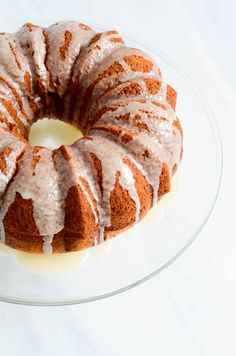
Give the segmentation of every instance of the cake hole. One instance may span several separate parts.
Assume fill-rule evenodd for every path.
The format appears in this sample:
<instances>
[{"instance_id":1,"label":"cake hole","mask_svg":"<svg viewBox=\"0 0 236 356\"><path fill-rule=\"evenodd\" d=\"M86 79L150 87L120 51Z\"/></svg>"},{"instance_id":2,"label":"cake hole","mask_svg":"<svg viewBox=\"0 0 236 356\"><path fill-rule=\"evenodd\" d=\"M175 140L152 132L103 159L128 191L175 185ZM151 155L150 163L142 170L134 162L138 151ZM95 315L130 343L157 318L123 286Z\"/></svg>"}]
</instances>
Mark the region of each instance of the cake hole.
<instances>
[{"instance_id":1,"label":"cake hole","mask_svg":"<svg viewBox=\"0 0 236 356\"><path fill-rule=\"evenodd\" d=\"M51 149L59 148L62 144L66 145L70 145L79 139L84 136L83 135L80 130L73 126L69 124L56 119L50 119L44 118L39 120L32 125L30 129L29 136L29 142L31 146L42 146Z\"/></svg>"}]
</instances>

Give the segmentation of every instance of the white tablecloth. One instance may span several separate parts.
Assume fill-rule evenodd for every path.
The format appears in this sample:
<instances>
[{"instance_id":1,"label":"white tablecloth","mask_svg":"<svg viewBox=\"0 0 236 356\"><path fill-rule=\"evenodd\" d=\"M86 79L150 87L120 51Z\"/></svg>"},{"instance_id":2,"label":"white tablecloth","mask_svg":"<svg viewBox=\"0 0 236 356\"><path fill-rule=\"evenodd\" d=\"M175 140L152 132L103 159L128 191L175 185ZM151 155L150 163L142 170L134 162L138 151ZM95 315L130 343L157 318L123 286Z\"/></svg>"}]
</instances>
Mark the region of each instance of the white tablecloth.
<instances>
[{"instance_id":1,"label":"white tablecloth","mask_svg":"<svg viewBox=\"0 0 236 356\"><path fill-rule=\"evenodd\" d=\"M141 40L147 41L174 59L195 81L206 96L218 121L223 141L224 155L224 171L222 187L215 209L206 226L192 246L172 265L155 278L136 288L112 298L84 305L52 308L26 307L0 303L0 356L43 356L79 356L127 356L169 356L236 355L236 332L236 242L235 225L236 171L235 167L236 105L236 47L235 43L236 31L236 4L234 0L202 0L197 1L179 0L162 1L148 0L87 1L59 0L55 1L39 0L1 1L0 21L2 31L13 31L27 21L47 25L62 19L77 19L85 23L120 29Z\"/></svg>"}]
</instances>

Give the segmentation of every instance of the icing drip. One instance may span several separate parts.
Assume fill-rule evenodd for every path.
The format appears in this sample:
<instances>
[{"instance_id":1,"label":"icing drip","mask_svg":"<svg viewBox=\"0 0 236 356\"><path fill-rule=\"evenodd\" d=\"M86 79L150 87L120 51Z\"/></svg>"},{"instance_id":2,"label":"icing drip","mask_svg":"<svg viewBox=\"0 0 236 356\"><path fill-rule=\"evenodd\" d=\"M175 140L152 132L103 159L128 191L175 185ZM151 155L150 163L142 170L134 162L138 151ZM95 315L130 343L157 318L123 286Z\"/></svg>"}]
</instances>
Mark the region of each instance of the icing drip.
<instances>
[{"instance_id":1,"label":"icing drip","mask_svg":"<svg viewBox=\"0 0 236 356\"><path fill-rule=\"evenodd\" d=\"M135 100L137 101L141 99L146 99L150 101L161 101L166 102L167 87L167 83L161 82L160 88L156 94L151 94L147 92L146 84L144 80L142 79L137 79L125 82L113 88L98 98L96 102L96 106L90 107L90 116L92 117L94 114L94 110L98 110L105 106L112 105L112 103L118 104L123 102L125 100ZM133 93L122 94L122 90L128 85L132 85L133 83L138 86L139 93L131 94ZM149 101L149 108L151 104L152 106L151 110L155 110L153 106Z\"/></svg>"},{"instance_id":2,"label":"icing drip","mask_svg":"<svg viewBox=\"0 0 236 356\"><path fill-rule=\"evenodd\" d=\"M14 100L10 101L6 99L8 95L4 95L4 93L0 93L0 101L1 101L2 98L4 101L7 100L7 101L12 107L19 121L28 129L29 129L29 124L26 119L22 114L20 110L19 109L18 105ZM14 119L14 117L9 109L6 108L2 102L0 102L1 111L4 111L7 118L9 122L14 123L16 123Z\"/></svg>"},{"instance_id":3,"label":"icing drip","mask_svg":"<svg viewBox=\"0 0 236 356\"><path fill-rule=\"evenodd\" d=\"M9 77L6 75L8 74L1 70L0 75L0 91L7 100L10 100L17 112L18 116L20 112L20 120L23 120L23 123L26 128L30 128L29 127L27 119L32 120L33 118L33 113L29 105L27 98L24 94L19 85L19 84ZM21 119L22 115L24 117ZM9 112L7 115L8 115L9 118Z\"/></svg>"},{"instance_id":4,"label":"icing drip","mask_svg":"<svg viewBox=\"0 0 236 356\"><path fill-rule=\"evenodd\" d=\"M97 99L101 96L108 90L113 87L125 82L129 81L135 78L143 77L144 73L142 71L132 70L131 67L122 59L126 55L137 55L142 56L149 59L149 57L140 50L127 47L123 47L125 48L120 48L114 52L104 60L98 68L98 69L93 72L92 75L86 78L84 85L82 82L82 87L86 88L91 85L94 81L96 79L106 71L114 62L119 64L122 69L119 73L115 73L112 75L106 76L100 80L96 84L92 94L92 96L88 106L92 108L96 103ZM161 78L158 73L158 68L152 60L153 68L145 73L145 77L155 78L160 80Z\"/></svg>"},{"instance_id":5,"label":"icing drip","mask_svg":"<svg viewBox=\"0 0 236 356\"><path fill-rule=\"evenodd\" d=\"M16 36L22 49L22 50L27 57L31 70L34 83L40 83L41 91L44 87L44 91L48 90L49 82L49 74L45 65L46 53L46 46L44 32L43 28L36 26L30 26L29 24L25 24L17 33L16 31ZM39 97L36 92L36 97Z\"/></svg>"},{"instance_id":6,"label":"icing drip","mask_svg":"<svg viewBox=\"0 0 236 356\"><path fill-rule=\"evenodd\" d=\"M140 200L135 185L135 181L131 170L128 165L124 163L124 159L130 156L121 148L115 145L109 139L101 137L94 137L93 140L80 140L73 144L71 148L76 147L78 151L84 154L92 153L100 160L102 167L102 173L103 181L102 185L103 189L103 194L98 194L97 181L91 180L91 176L87 175L86 178L90 184L91 187L97 187L97 189L93 191L97 204L97 208L99 213L99 219L101 228L100 231L100 241L104 239L104 231L105 227L109 227L111 225L110 214L110 196L115 186L116 174L118 171L120 174L119 182L123 189L127 190L132 200L134 201L136 209L135 216L135 222L138 222L140 210Z\"/></svg>"},{"instance_id":7,"label":"icing drip","mask_svg":"<svg viewBox=\"0 0 236 356\"><path fill-rule=\"evenodd\" d=\"M53 251L52 244L53 239L54 235L45 235L47 236L43 236L43 253L46 254L52 254Z\"/></svg>"},{"instance_id":8,"label":"icing drip","mask_svg":"<svg viewBox=\"0 0 236 356\"><path fill-rule=\"evenodd\" d=\"M32 161L33 158L31 149L28 150L23 157L17 174L9 188L3 200L1 208L1 220L2 222L10 206L15 200L16 193L19 193L23 199L31 199L33 204L33 212L36 225L41 236L43 236L44 243L44 247L48 252L48 246L51 242L54 234L62 230L63 226L64 211L62 208L63 203L61 196L60 189L58 185L58 177L52 158L51 151L45 148L41 148L39 152L40 158L34 169L33 170ZM5 235L4 231L1 231L1 235L3 240ZM45 182L45 177L47 177L46 185Z\"/></svg>"},{"instance_id":9,"label":"icing drip","mask_svg":"<svg viewBox=\"0 0 236 356\"><path fill-rule=\"evenodd\" d=\"M79 77L80 89L80 95L77 96L74 111L74 117L77 118L79 114L80 107L82 103L84 94L86 89L90 82L90 78L93 77L95 78L95 74L101 66L102 63L106 63L108 58L116 51L124 46L124 43L118 42L110 42L111 38L117 38L119 35L110 34L104 33L97 42L91 44L86 48L82 52L80 57L76 60L73 71L72 80L73 85L77 82Z\"/></svg>"},{"instance_id":10,"label":"icing drip","mask_svg":"<svg viewBox=\"0 0 236 356\"><path fill-rule=\"evenodd\" d=\"M86 181L96 201L98 200L98 191L96 188L95 180L92 180L93 173L90 165L88 161L83 159L84 153L86 153L82 150L77 150L77 148L73 146L74 147L65 147L66 150L71 158L70 160L66 160L62 155L60 151L56 151L54 157L55 163L58 168L58 172L60 179L61 193L61 197L64 203L63 208L65 207L65 201L67 197L70 188L74 186L79 185L88 202L94 217L96 225L98 222L98 215L93 202L90 196L81 179L81 177ZM64 215L63 220L61 223L64 223ZM82 142L81 140L77 143Z\"/></svg>"},{"instance_id":11,"label":"icing drip","mask_svg":"<svg viewBox=\"0 0 236 356\"><path fill-rule=\"evenodd\" d=\"M6 168L3 170L0 169L0 197L2 197L7 186L7 185L15 172L17 160L20 155L23 151L25 147L24 143L18 140L12 135L4 130L0 129L1 140L0 145L0 153L5 151L3 150L10 147L11 151L6 157L5 155L5 160Z\"/></svg>"},{"instance_id":12,"label":"icing drip","mask_svg":"<svg viewBox=\"0 0 236 356\"><path fill-rule=\"evenodd\" d=\"M56 92L61 96L65 93L71 74L72 68L76 59L79 55L82 48L87 46L89 42L96 33L92 30L85 30L80 27L80 23L76 21L61 22L49 27L46 30L48 41L48 49L47 56L46 65L50 73L51 79L49 90ZM60 79L63 78L63 81Z\"/></svg>"},{"instance_id":13,"label":"icing drip","mask_svg":"<svg viewBox=\"0 0 236 356\"><path fill-rule=\"evenodd\" d=\"M174 110L169 107L167 102L168 110L165 110L152 104L141 103L134 101L130 101L123 107L119 107L114 111L105 113L96 125L102 125L123 128L132 130L133 134L133 139L125 143L122 140L122 134L119 138L113 136L114 141L122 145L131 155L134 161L139 163L139 169L143 174L153 189L154 203L156 202L158 188L159 186L159 178L163 163L166 162L171 173L173 166L179 162L181 143L181 136L179 130L171 124L177 119ZM149 131L148 133L140 131L137 127L134 120L132 120L138 112L141 123L146 125ZM109 138L110 134L101 130L97 130L95 125L91 131L92 132L96 131L96 135ZM115 120L117 116L118 118L128 112L131 115L128 121ZM140 111L141 109L150 113L154 116L152 118L148 118L146 113ZM147 150L148 152L148 157L143 157L143 153Z\"/></svg>"}]
</instances>

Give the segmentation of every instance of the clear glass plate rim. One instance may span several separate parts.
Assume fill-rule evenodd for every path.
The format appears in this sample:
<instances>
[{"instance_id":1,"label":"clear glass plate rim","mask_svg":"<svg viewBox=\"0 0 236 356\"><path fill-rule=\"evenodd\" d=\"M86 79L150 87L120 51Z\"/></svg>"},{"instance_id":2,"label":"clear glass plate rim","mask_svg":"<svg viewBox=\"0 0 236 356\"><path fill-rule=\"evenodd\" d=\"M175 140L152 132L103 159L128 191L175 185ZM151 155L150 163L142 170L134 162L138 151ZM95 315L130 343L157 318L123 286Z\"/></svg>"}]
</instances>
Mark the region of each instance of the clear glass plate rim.
<instances>
[{"instance_id":1,"label":"clear glass plate rim","mask_svg":"<svg viewBox=\"0 0 236 356\"><path fill-rule=\"evenodd\" d=\"M137 286L141 284L162 272L165 269L181 256L184 252L193 242L202 230L209 218L212 212L218 197L222 179L223 167L223 154L222 143L220 133L215 116L214 115L207 100L202 93L196 84L187 73L165 54L149 44L145 41L141 40L137 40L122 31L119 31L125 39L135 42L139 46L145 47L151 52L162 59L170 65L173 69L179 73L191 87L203 106L206 112L212 128L215 137L215 141L220 159L218 165L217 189L216 190L215 195L210 205L209 211L199 227L195 232L192 237L182 249L167 262L159 268L146 276L130 284L123 287L104 294L98 295L92 297L76 298L64 300L33 300L25 298L17 298L0 296L0 301L15 304L34 306L62 306L80 304L88 303L117 295ZM103 30L100 26L95 26L92 28Z\"/></svg>"}]
</instances>

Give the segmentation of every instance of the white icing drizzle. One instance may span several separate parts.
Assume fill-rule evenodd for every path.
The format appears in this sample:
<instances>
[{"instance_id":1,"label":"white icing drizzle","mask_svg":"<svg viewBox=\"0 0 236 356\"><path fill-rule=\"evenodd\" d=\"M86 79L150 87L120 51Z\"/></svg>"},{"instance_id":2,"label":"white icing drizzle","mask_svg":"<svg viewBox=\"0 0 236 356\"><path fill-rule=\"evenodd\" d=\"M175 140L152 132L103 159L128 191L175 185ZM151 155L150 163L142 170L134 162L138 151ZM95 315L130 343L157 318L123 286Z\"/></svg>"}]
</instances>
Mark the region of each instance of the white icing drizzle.
<instances>
[{"instance_id":1,"label":"white icing drizzle","mask_svg":"<svg viewBox=\"0 0 236 356\"><path fill-rule=\"evenodd\" d=\"M92 75L85 79L85 83L82 83L82 87L86 88L101 74L115 62L117 62L123 67L123 71L114 74L106 77L100 80L96 85L93 91L92 96L90 100L89 106L90 108L93 102L96 106L96 100L105 92L110 88L125 82L145 76L146 78L151 77L149 78L161 79L160 75L157 73L158 69L157 65L145 54L140 50L127 47L122 47L112 53L107 57L106 61L103 61L96 71L94 71ZM130 56L132 55L143 56L149 60L153 63L153 65L150 71L145 73L137 71L132 70L128 64L123 58L126 56ZM89 107L88 111L89 113Z\"/></svg>"},{"instance_id":2,"label":"white icing drizzle","mask_svg":"<svg viewBox=\"0 0 236 356\"><path fill-rule=\"evenodd\" d=\"M128 81L117 86L97 99L97 108L101 109L105 104L106 106L112 104L115 100L116 104L118 103L123 101L121 100L127 100L125 99L132 100L137 100L144 99L158 101L166 101L167 88L167 84L162 81L161 86L159 90L156 94L151 94L147 92L146 84L143 78L138 79L137 77L137 79L130 81ZM137 85L141 93L132 95L133 94L121 94L123 89L127 86L134 84ZM90 111L92 115L93 113L91 112L91 108ZM156 79L158 78L153 78Z\"/></svg>"},{"instance_id":3,"label":"white icing drizzle","mask_svg":"<svg viewBox=\"0 0 236 356\"><path fill-rule=\"evenodd\" d=\"M80 23L76 21L66 21L64 22L60 22L56 24L51 26L45 30L47 34L48 38L48 48L46 65L51 75L51 80L49 90L57 93L62 96L66 91L71 74L72 68L76 59L80 53L81 49L85 46L87 46L89 42L96 33L92 30L85 30L80 27ZM65 40L64 36L66 32L71 34L71 39L68 48L65 49L65 55L64 59L61 58L60 53L60 48L64 46ZM58 80L61 82L57 85Z\"/></svg>"},{"instance_id":4,"label":"white icing drizzle","mask_svg":"<svg viewBox=\"0 0 236 356\"><path fill-rule=\"evenodd\" d=\"M167 89L167 84L161 81L161 86L159 90L156 94L151 94L147 92L146 84L143 78L139 79L137 79L125 82L118 85L114 88L110 90L96 99L90 107L88 111L88 117L93 118L95 114L98 110L111 105L123 104L124 102L129 101L135 100L136 101L142 99L146 99L150 101L157 101L161 102L166 103ZM141 93L133 95L129 94L130 95L121 94L123 89L127 86L134 84L138 85ZM149 76L145 76L145 78L149 78ZM158 80L158 78L152 78ZM154 109L152 107L151 111Z\"/></svg>"},{"instance_id":5,"label":"white icing drizzle","mask_svg":"<svg viewBox=\"0 0 236 356\"><path fill-rule=\"evenodd\" d=\"M116 179L116 173L119 172L120 174L119 182L123 189L127 190L132 200L134 201L136 209L135 216L135 222L138 222L140 210L140 203L137 191L135 186L135 182L132 171L127 164L125 164L123 160L130 157L122 148L117 146L106 138L100 137L94 137L93 140L81 140L72 145L72 148L76 146L79 152L92 153L100 160L102 166L103 188L103 195L98 196L97 191L94 191L98 209L100 222L100 226L104 228L111 226L110 215L110 195L114 188ZM97 182L91 181L90 186L97 187ZM99 238L103 240L103 233L101 229ZM89 177L86 178L90 181Z\"/></svg>"},{"instance_id":6,"label":"white icing drizzle","mask_svg":"<svg viewBox=\"0 0 236 356\"><path fill-rule=\"evenodd\" d=\"M41 148L38 154L40 158L34 169L32 165L32 149L27 150L21 161L18 172L10 186L3 200L1 208L1 216L0 221L2 221L10 206L14 202L17 191L21 195L23 199L31 199L33 204L34 219L40 235L43 237L45 250L46 251L52 240L52 237L58 232L63 229L63 217L64 212L62 208L63 200L62 202L60 188L58 184L58 175L55 169L52 157L52 152L45 148ZM3 230L1 234L3 241L5 235Z\"/></svg>"},{"instance_id":7,"label":"white icing drizzle","mask_svg":"<svg viewBox=\"0 0 236 356\"><path fill-rule=\"evenodd\" d=\"M120 37L118 33L116 34L109 34L106 32L101 34L100 38L95 42L85 48L81 54L80 58L75 62L73 74L72 81L75 81L79 72L80 75L80 80L83 80L86 75L86 79L91 73L91 71L95 71L104 59L113 52L119 48L124 46L124 43L120 42L111 42L111 39L117 39Z\"/></svg>"},{"instance_id":8,"label":"white icing drizzle","mask_svg":"<svg viewBox=\"0 0 236 356\"><path fill-rule=\"evenodd\" d=\"M154 203L157 196L157 192L159 184L159 176L164 162L167 163L170 172L172 172L173 166L179 161L181 145L181 136L178 129L172 125L176 118L174 110L166 103L168 111L149 103L146 104L133 101L129 101L124 107L118 107L114 112L105 112L97 124L92 128L92 132L96 131L96 135L104 137L110 137L109 133L102 131L96 129L96 126L102 125L106 126L121 127L125 129L131 129L134 134L132 140L126 143L122 143L122 135L118 138L113 135L113 140L122 144L131 155L135 161L140 163L144 170L143 174L146 178L148 182L152 187L154 192ZM150 132L141 132L135 125L132 119L138 112L142 123L146 124ZM121 122L120 120L116 120L116 116L124 115L127 112L131 114L130 120ZM140 108L145 109L154 114L154 119L147 118L147 114L139 111ZM142 156L145 150L148 150L149 156L148 158ZM159 119L160 117L165 119L165 121Z\"/></svg>"},{"instance_id":9,"label":"white icing drizzle","mask_svg":"<svg viewBox=\"0 0 236 356\"><path fill-rule=\"evenodd\" d=\"M58 172L60 179L61 193L62 201L64 202L63 209L65 208L65 201L67 197L70 188L76 185L79 185L88 202L94 217L96 225L98 222L98 215L93 202L90 196L81 179L81 177L86 180L91 191L96 201L98 200L98 191L96 188L95 180L92 181L92 174L91 166L88 161L83 159L83 154L82 150L78 152L76 147L75 146L71 147L67 147L65 148L71 158L70 160L66 160L62 155L60 151L55 151L54 159L58 168ZM63 217L63 224L64 222L64 215Z\"/></svg>"},{"instance_id":10,"label":"white icing drizzle","mask_svg":"<svg viewBox=\"0 0 236 356\"><path fill-rule=\"evenodd\" d=\"M48 89L49 85L49 74L45 65L46 51L46 46L43 28L38 26L30 26L26 24L18 31L15 34L23 53L27 56L28 62L31 69L32 79L35 84L38 78L41 83L41 87L44 88L45 93ZM35 101L39 102L40 101L38 93L34 93L35 95Z\"/></svg>"},{"instance_id":11,"label":"white icing drizzle","mask_svg":"<svg viewBox=\"0 0 236 356\"><path fill-rule=\"evenodd\" d=\"M7 186L7 185L15 172L17 159L23 151L25 147L25 144L17 139L12 135L8 132L0 128L0 133L1 137L0 144L0 154L5 148L10 148L11 150L10 155L9 153L6 157L5 155L6 168L4 171L0 170L0 197L2 197Z\"/></svg>"},{"instance_id":12,"label":"white icing drizzle","mask_svg":"<svg viewBox=\"0 0 236 356\"><path fill-rule=\"evenodd\" d=\"M0 72L11 78L22 87L24 87L24 75L26 71L31 74L30 66L27 59L22 52L19 45L17 41L17 37L13 34L5 33L4 35L0 35L0 51L1 55L0 68Z\"/></svg>"},{"instance_id":13,"label":"white icing drizzle","mask_svg":"<svg viewBox=\"0 0 236 356\"><path fill-rule=\"evenodd\" d=\"M4 73L1 70L0 75L0 77L4 79L2 80L4 81L0 80L0 91L4 94L7 99L7 100L11 100L11 103L14 104L15 110L16 108L18 115L20 110L23 108L26 113L27 113L29 121L33 119L33 114L30 107L27 99L20 88L19 84L18 84L9 77ZM22 119L25 126L26 127L28 128L29 126L25 115ZM21 102L21 108L16 99L16 95L20 98ZM6 83L12 88L12 90L8 87ZM23 113L21 113L20 112L21 116L23 116ZM13 93L13 89L14 91L16 93Z\"/></svg>"},{"instance_id":14,"label":"white icing drizzle","mask_svg":"<svg viewBox=\"0 0 236 356\"><path fill-rule=\"evenodd\" d=\"M101 36L99 40L85 48L75 63L73 71L72 79L72 83L76 82L78 76L79 76L80 88L80 95L78 95L75 105L74 111L74 115L75 119L78 118L79 114L80 107L82 103L84 94L89 82L91 77L95 79L95 74L100 67L101 69L101 64L107 62L108 58L115 52L120 48L124 47L124 43L118 42L111 42L110 39L120 37L118 33L108 35L105 31Z\"/></svg>"},{"instance_id":15,"label":"white icing drizzle","mask_svg":"<svg viewBox=\"0 0 236 356\"><path fill-rule=\"evenodd\" d=\"M10 102L14 109L17 114L17 117L28 130L30 126L28 122L21 112L17 103L15 100L11 100ZM4 106L4 104L0 102L0 105L1 111L4 111L8 120L8 122L16 124L15 120L14 119L11 115L11 114L8 109ZM7 95L4 95L4 93L0 93L0 99L4 99L8 101L9 103L9 99L7 99Z\"/></svg>"},{"instance_id":16,"label":"white icing drizzle","mask_svg":"<svg viewBox=\"0 0 236 356\"><path fill-rule=\"evenodd\" d=\"M42 237L43 243L43 253L46 254L52 254L53 250L52 246L52 242L53 240L54 234L50 234L52 235L46 235Z\"/></svg>"},{"instance_id":17,"label":"white icing drizzle","mask_svg":"<svg viewBox=\"0 0 236 356\"><path fill-rule=\"evenodd\" d=\"M110 200L119 173L119 184L129 195L135 206L134 223L139 221L141 206L133 171L125 161L131 162L143 175L153 190L153 204L157 201L160 176L164 162L167 164L171 176L174 165L179 165L182 140L180 132L173 124L177 119L175 112L167 102L167 85L163 81L157 94L150 94L144 79L151 78L162 81L158 66L154 63L150 57L139 50L127 47L117 39L121 36L117 33L103 33L96 42L90 43L96 33L75 21L57 23L46 29L32 25L26 25L13 35L9 34L0 35L0 74L16 91L22 101L24 110L31 121L36 119L30 106L29 98L40 105L41 114L44 108L40 95L36 90L39 80L47 100L49 92L55 93L64 98L64 120L68 119L71 102L70 90L79 77L78 94L73 107L74 122L86 126L91 139L79 140L69 147L64 147L71 159L66 160L60 150L51 151L41 147L35 155L40 157L35 166L32 165L33 149L27 148L25 143L2 128L5 124L0 122L0 152L8 147L12 149L5 158L6 170L0 172L0 193L2 197L0 213L0 232L3 242L5 238L5 231L3 221L11 205L15 200L17 192L24 199L32 200L34 220L43 242L43 253L52 253L53 236L64 229L66 198L71 187L78 185L88 203L99 231L94 237L94 244L101 243L107 229L111 227L111 211ZM115 61L124 69L107 76L97 82L87 106L85 118L91 122L98 110L112 106L115 110L105 112L92 128L85 122L78 122L81 107L87 88ZM11 101L20 121L28 128L29 123L21 111L13 92L0 80L0 97ZM141 56L152 61L153 65L149 72L134 71L123 57L134 55ZM102 194L99 186L90 154L94 154L101 163L102 171ZM136 82L140 89L137 95L120 94L125 86ZM34 94L27 92L24 75L26 70L31 77ZM0 110L9 123L16 124L5 106L0 103ZM117 136L103 128L118 128L122 132ZM18 171L14 178L18 158L23 152ZM127 131L132 135L132 139L127 141L123 140ZM153 100L165 105L164 109L153 104ZM129 120L123 120L118 117L129 114ZM65 57L60 53L60 49L65 45ZM69 37L68 47L65 41L66 32ZM146 102L139 102L140 99L146 99ZM137 122L143 125L138 127Z\"/></svg>"},{"instance_id":18,"label":"white icing drizzle","mask_svg":"<svg viewBox=\"0 0 236 356\"><path fill-rule=\"evenodd\" d=\"M0 102L0 107L1 115L3 114L4 119L6 119L8 123L14 124L15 126L16 122L15 121L10 114L6 108L3 104L3 103ZM0 96L1 98L1 93Z\"/></svg>"},{"instance_id":19,"label":"white icing drizzle","mask_svg":"<svg viewBox=\"0 0 236 356\"><path fill-rule=\"evenodd\" d=\"M25 112L27 111L29 119L32 119L32 113L27 99L31 97L31 90L27 86L25 82L25 76L27 73L31 79L32 74L30 66L27 58L21 50L20 44L18 42L18 38L15 34L11 34L5 33L4 35L0 35L0 51L1 55L0 66L0 76L4 78L14 89L21 99ZM1 81L1 88L5 87L5 91L8 91L9 97L6 96L6 99L12 98L11 102L17 110L18 117L25 127L29 129L29 125L26 117L22 113L13 92L11 92L7 85Z\"/></svg>"}]
</instances>

